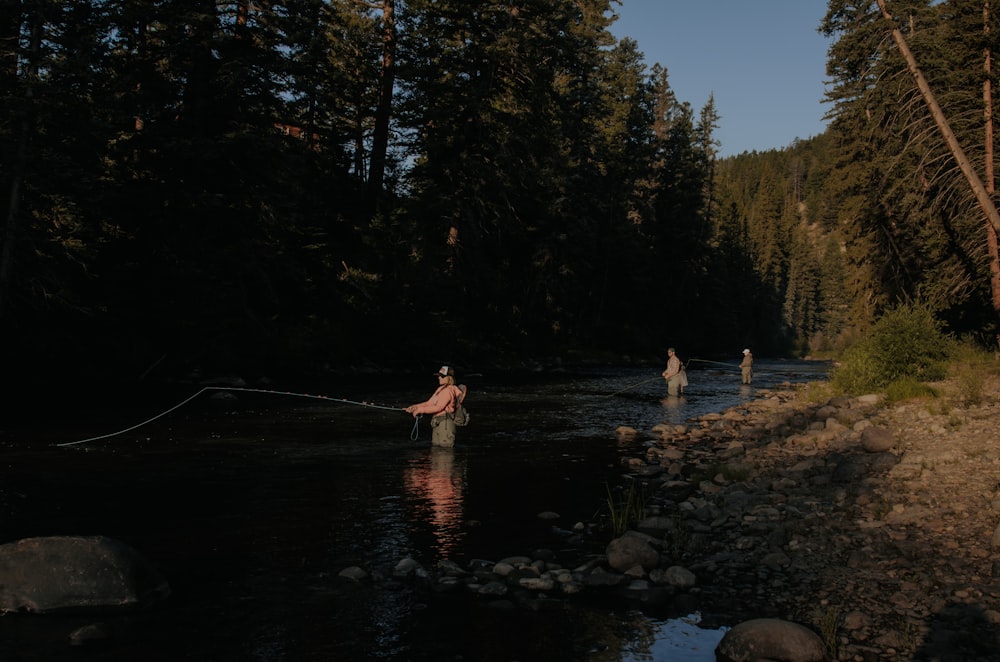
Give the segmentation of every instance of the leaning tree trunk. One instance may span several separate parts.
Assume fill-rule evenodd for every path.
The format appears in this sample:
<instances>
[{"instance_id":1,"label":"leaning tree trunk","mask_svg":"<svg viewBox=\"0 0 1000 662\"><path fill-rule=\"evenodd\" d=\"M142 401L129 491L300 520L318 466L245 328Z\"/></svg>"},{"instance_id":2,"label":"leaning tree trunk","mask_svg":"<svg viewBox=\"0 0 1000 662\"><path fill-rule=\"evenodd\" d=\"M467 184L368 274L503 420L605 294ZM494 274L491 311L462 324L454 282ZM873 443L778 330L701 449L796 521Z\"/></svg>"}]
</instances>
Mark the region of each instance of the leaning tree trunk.
<instances>
[{"instance_id":1,"label":"leaning tree trunk","mask_svg":"<svg viewBox=\"0 0 1000 662\"><path fill-rule=\"evenodd\" d=\"M917 86L952 154L959 167L965 176L983 212L995 231L1000 232L1000 215L984 184L970 162L951 128L928 83L918 66L915 57L909 49L902 32L894 26L891 31L892 36L907 64L908 69L916 82ZM884 18L891 23L893 19L886 9L885 0L876 0Z\"/></svg>"},{"instance_id":2,"label":"leaning tree trunk","mask_svg":"<svg viewBox=\"0 0 1000 662\"><path fill-rule=\"evenodd\" d=\"M991 50L987 44L984 50L984 73L983 96L984 105L985 183L988 195L992 198L995 192L994 156L993 143L993 111L991 81ZM986 226L990 273L991 297L995 320L1000 324L1000 251L998 247L997 229L988 222ZM990 21L990 0L984 0L983 19L985 43L989 44Z\"/></svg>"}]
</instances>

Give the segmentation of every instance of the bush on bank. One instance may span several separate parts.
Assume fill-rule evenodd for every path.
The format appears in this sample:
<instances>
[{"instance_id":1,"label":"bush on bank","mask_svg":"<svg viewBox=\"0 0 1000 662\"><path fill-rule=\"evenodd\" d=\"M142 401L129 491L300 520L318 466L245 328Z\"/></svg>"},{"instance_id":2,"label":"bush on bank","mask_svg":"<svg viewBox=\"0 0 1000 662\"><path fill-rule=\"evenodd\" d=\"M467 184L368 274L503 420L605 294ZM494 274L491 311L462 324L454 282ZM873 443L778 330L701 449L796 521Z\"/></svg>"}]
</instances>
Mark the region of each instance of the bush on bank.
<instances>
[{"instance_id":1,"label":"bush on bank","mask_svg":"<svg viewBox=\"0 0 1000 662\"><path fill-rule=\"evenodd\" d=\"M943 330L943 326L933 315L929 308L919 304L905 303L888 310L857 343L846 350L841 361L831 377L834 388L843 393L859 394L886 390L895 382L924 382L940 380L947 376L949 356L957 343Z\"/></svg>"}]
</instances>

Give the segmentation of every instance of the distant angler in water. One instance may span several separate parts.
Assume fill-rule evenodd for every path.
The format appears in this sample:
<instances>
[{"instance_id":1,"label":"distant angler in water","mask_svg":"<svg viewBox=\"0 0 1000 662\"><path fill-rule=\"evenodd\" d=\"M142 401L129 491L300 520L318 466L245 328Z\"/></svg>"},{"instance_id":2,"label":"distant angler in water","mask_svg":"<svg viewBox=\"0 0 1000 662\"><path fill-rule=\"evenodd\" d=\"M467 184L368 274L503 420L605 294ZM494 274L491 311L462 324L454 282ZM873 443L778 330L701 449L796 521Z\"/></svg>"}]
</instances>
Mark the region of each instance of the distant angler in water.
<instances>
[{"instance_id":1,"label":"distant angler in water","mask_svg":"<svg viewBox=\"0 0 1000 662\"><path fill-rule=\"evenodd\" d=\"M750 348L743 349L743 358L740 364L742 384L747 385L751 384L752 380L752 372L753 358Z\"/></svg>"},{"instance_id":2,"label":"distant angler in water","mask_svg":"<svg viewBox=\"0 0 1000 662\"><path fill-rule=\"evenodd\" d=\"M668 396L678 396L683 394L683 390L687 385L686 373L683 364L676 355L675 348L671 347L667 349L668 355L668 359L666 368L662 373L662 377L666 380Z\"/></svg>"}]
</instances>

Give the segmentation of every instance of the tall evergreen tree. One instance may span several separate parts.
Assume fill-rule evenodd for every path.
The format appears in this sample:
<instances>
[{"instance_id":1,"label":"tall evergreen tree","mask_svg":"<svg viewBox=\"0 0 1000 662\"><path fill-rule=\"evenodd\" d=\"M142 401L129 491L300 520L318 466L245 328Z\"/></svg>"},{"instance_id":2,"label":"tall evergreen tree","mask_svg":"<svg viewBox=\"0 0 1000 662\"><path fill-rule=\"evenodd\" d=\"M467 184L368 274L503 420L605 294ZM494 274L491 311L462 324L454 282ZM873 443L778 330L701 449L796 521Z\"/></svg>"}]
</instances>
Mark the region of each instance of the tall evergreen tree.
<instances>
[{"instance_id":1,"label":"tall evergreen tree","mask_svg":"<svg viewBox=\"0 0 1000 662\"><path fill-rule=\"evenodd\" d=\"M532 344L542 344L565 328L567 300L562 292L577 278L577 265L567 261L563 253L575 235L588 232L586 215L576 214L575 195L592 182L594 138L590 120L597 93L595 72L602 56L598 49L610 43L605 13L607 1L581 2L528 2L513 6L484 2L409 2L404 51L408 57L401 80L406 94L403 116L413 138L414 166L411 181L418 216L423 219L421 252L439 259L444 279L455 278L467 292L478 292L485 307L474 315L485 325L479 331L520 326Z\"/></svg>"},{"instance_id":2,"label":"tall evergreen tree","mask_svg":"<svg viewBox=\"0 0 1000 662\"><path fill-rule=\"evenodd\" d=\"M832 127L843 154L839 180L854 187L860 200L878 200L880 204L861 209L849 219L848 247L859 275L867 268L872 279L855 278L866 292L858 292L857 300L875 302L872 312L902 297L921 297L951 319L984 322L983 302L989 301L989 243L983 228L983 214L947 143L896 44L886 37L894 28L917 58L920 69L960 145L965 146L974 170L983 173L983 53L986 46L982 2L954 1L940 3L899 1L886 4L895 20L886 20L877 3L832 2L823 26L827 34L836 37L828 68L835 82L830 98L836 103ZM861 250L880 256L869 265Z\"/></svg>"}]
</instances>

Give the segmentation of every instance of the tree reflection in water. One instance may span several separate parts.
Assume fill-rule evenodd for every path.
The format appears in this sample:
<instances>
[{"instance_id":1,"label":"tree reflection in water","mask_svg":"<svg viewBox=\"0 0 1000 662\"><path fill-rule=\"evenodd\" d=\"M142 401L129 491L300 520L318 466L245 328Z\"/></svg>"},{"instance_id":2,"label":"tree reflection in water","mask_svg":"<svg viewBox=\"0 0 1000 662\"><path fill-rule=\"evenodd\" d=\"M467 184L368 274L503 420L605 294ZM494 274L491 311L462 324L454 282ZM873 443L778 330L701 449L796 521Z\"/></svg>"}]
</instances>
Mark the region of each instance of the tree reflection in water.
<instances>
[{"instance_id":1,"label":"tree reflection in water","mask_svg":"<svg viewBox=\"0 0 1000 662\"><path fill-rule=\"evenodd\" d=\"M464 535L462 530L463 512L463 496L466 485L466 467L464 458L456 458L454 448L432 446L427 451L413 458L404 473L404 484L407 500L411 502L415 512L414 521L430 522L433 526L433 533L436 543L432 548L443 558L450 558L459 549Z\"/></svg>"}]
</instances>

